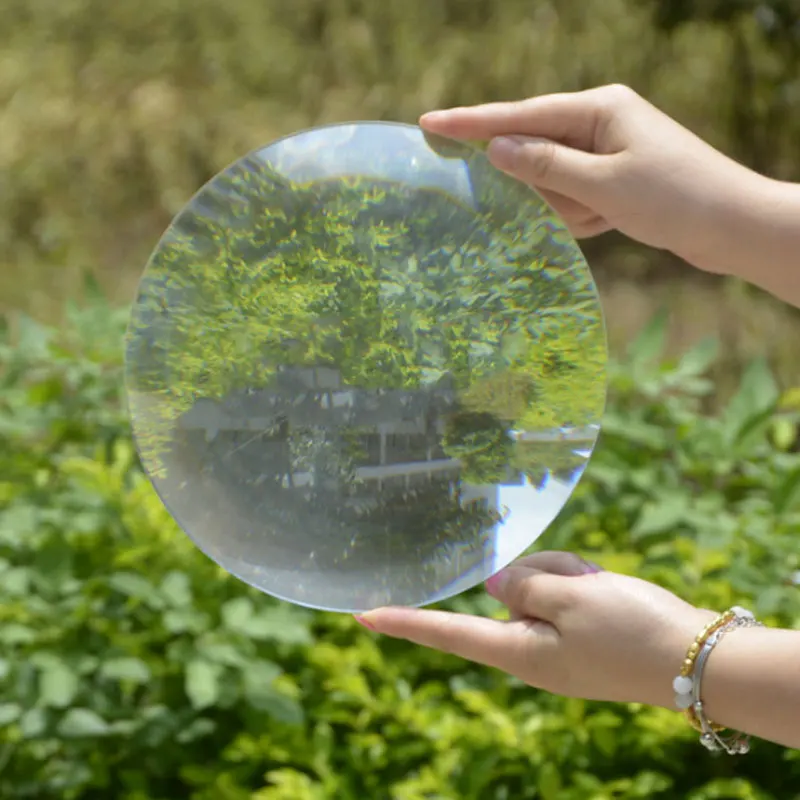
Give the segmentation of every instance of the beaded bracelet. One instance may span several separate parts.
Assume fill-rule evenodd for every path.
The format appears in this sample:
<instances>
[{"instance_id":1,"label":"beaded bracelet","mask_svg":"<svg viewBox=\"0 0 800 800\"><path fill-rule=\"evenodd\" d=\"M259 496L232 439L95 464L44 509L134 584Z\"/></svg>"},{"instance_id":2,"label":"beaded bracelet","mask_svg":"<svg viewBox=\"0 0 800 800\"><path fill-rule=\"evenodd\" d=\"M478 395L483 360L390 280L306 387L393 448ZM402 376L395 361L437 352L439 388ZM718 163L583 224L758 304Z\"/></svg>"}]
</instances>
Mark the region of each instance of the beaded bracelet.
<instances>
[{"instance_id":1,"label":"beaded bracelet","mask_svg":"<svg viewBox=\"0 0 800 800\"><path fill-rule=\"evenodd\" d=\"M705 627L696 638L688 650L679 674L673 682L676 706L682 711L690 725L701 734L700 741L709 749L713 751L723 750L731 754L747 753L749 749L749 737L743 734L734 734L727 739L718 735L727 728L707 720L700 695L703 674L708 657L715 646L730 630L746 627L761 626L750 612L740 607L733 607L719 616Z\"/></svg>"}]
</instances>

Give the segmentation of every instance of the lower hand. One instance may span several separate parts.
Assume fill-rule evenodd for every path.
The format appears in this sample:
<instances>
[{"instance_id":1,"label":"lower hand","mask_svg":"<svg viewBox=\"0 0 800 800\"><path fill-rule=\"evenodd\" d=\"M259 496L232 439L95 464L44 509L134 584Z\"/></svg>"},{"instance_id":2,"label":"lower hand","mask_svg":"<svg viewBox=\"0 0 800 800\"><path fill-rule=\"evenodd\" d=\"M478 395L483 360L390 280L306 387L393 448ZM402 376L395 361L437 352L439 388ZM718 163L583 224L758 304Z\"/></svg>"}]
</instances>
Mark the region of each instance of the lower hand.
<instances>
[{"instance_id":1,"label":"lower hand","mask_svg":"<svg viewBox=\"0 0 800 800\"><path fill-rule=\"evenodd\" d=\"M600 570L568 552L542 552L519 560L487 581L487 590L509 608L510 620L503 621L439 611L407 608L381 608L360 616L359 621L377 632L456 655L503 671L531 685L558 695L673 707L672 682L695 635L716 615L694 607L663 588L635 578Z\"/></svg>"}]
</instances>

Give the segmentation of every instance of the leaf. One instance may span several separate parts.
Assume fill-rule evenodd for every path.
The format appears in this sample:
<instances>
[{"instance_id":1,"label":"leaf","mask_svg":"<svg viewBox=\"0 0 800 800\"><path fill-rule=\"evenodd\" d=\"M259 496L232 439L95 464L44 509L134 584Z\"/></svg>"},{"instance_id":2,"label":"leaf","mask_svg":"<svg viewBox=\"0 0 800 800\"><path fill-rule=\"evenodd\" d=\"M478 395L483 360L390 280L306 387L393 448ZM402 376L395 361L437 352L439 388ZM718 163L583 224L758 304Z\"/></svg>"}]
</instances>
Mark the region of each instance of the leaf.
<instances>
[{"instance_id":1,"label":"leaf","mask_svg":"<svg viewBox=\"0 0 800 800\"><path fill-rule=\"evenodd\" d=\"M758 593L755 605L755 613L760 616L766 616L781 612L786 607L788 607L791 600L798 590L794 587L790 588L782 586L771 586Z\"/></svg>"},{"instance_id":2,"label":"leaf","mask_svg":"<svg viewBox=\"0 0 800 800\"><path fill-rule=\"evenodd\" d=\"M736 434L733 440L728 439L734 448L733 454L741 458L749 450L765 442L770 429L774 413L774 408L769 408L745 420L743 424Z\"/></svg>"},{"instance_id":3,"label":"leaf","mask_svg":"<svg viewBox=\"0 0 800 800\"><path fill-rule=\"evenodd\" d=\"M273 687L274 680L282 673L282 669L270 661L256 661L247 665L242 674L244 693L249 703L258 710L267 710L274 699L276 691Z\"/></svg>"},{"instance_id":4,"label":"leaf","mask_svg":"<svg viewBox=\"0 0 800 800\"><path fill-rule=\"evenodd\" d=\"M18 720L21 716L22 710L18 704L14 703L0 703L0 727L6 726Z\"/></svg>"},{"instance_id":5,"label":"leaf","mask_svg":"<svg viewBox=\"0 0 800 800\"><path fill-rule=\"evenodd\" d=\"M773 418L772 425L772 437L776 447L782 451L788 451L798 439L800 432L797 423L793 420L782 417Z\"/></svg>"},{"instance_id":6,"label":"leaf","mask_svg":"<svg viewBox=\"0 0 800 800\"><path fill-rule=\"evenodd\" d=\"M16 352L27 361L33 361L44 360L48 355L50 344L54 335L53 329L43 325L26 314L20 314L17 318L17 329L18 335L16 347Z\"/></svg>"},{"instance_id":7,"label":"leaf","mask_svg":"<svg viewBox=\"0 0 800 800\"><path fill-rule=\"evenodd\" d=\"M560 774L557 766L554 763L547 761L540 767L537 781L539 792L543 800L558 800L562 789L562 784Z\"/></svg>"},{"instance_id":8,"label":"leaf","mask_svg":"<svg viewBox=\"0 0 800 800\"><path fill-rule=\"evenodd\" d=\"M643 329L636 338L632 341L627 350L627 356L632 366L645 366L652 363L658 359L665 349L669 318L669 313L666 308L662 308Z\"/></svg>"},{"instance_id":9,"label":"leaf","mask_svg":"<svg viewBox=\"0 0 800 800\"><path fill-rule=\"evenodd\" d=\"M100 672L101 676L107 679L132 682L141 684L146 683L150 680L151 676L150 670L146 663L137 658L129 657L122 657L105 661L100 668Z\"/></svg>"},{"instance_id":10,"label":"leaf","mask_svg":"<svg viewBox=\"0 0 800 800\"><path fill-rule=\"evenodd\" d=\"M699 342L681 357L673 374L679 379L702 376L706 373L717 358L719 351L719 343L717 339L710 337Z\"/></svg>"},{"instance_id":11,"label":"leaf","mask_svg":"<svg viewBox=\"0 0 800 800\"><path fill-rule=\"evenodd\" d=\"M245 633L248 623L252 617L254 612L253 604L248 598L242 597L237 597L225 603L221 609L221 614L224 626L234 631Z\"/></svg>"},{"instance_id":12,"label":"leaf","mask_svg":"<svg viewBox=\"0 0 800 800\"><path fill-rule=\"evenodd\" d=\"M640 420L632 419L627 420L613 414L607 416L603 424L603 438L614 436L618 437L624 441L635 444L655 450L662 450L668 445L668 433L661 427L649 424Z\"/></svg>"},{"instance_id":13,"label":"leaf","mask_svg":"<svg viewBox=\"0 0 800 800\"><path fill-rule=\"evenodd\" d=\"M776 383L766 359L760 357L751 363L744 374L738 390L723 412L722 417L723 428L727 431L729 442L737 441L748 422L760 418L777 408L780 394Z\"/></svg>"},{"instance_id":14,"label":"leaf","mask_svg":"<svg viewBox=\"0 0 800 800\"><path fill-rule=\"evenodd\" d=\"M192 706L196 711L216 704L219 697L220 688L219 681L221 671L219 667L205 660L196 659L189 662L186 668L185 681L185 690Z\"/></svg>"},{"instance_id":15,"label":"leaf","mask_svg":"<svg viewBox=\"0 0 800 800\"><path fill-rule=\"evenodd\" d=\"M165 628L172 633L180 633L187 632L198 634L208 629L210 624L210 620L208 615L191 608L186 608L167 611L163 616L162 621Z\"/></svg>"},{"instance_id":16,"label":"leaf","mask_svg":"<svg viewBox=\"0 0 800 800\"><path fill-rule=\"evenodd\" d=\"M688 505L686 498L678 495L669 498L650 501L644 505L637 521L631 530L630 534L632 539L639 540L671 530L683 522Z\"/></svg>"},{"instance_id":17,"label":"leaf","mask_svg":"<svg viewBox=\"0 0 800 800\"><path fill-rule=\"evenodd\" d=\"M217 664L229 666L240 667L248 662L247 656L242 650L227 642L219 642L202 640L197 642L197 651L207 660Z\"/></svg>"},{"instance_id":18,"label":"leaf","mask_svg":"<svg viewBox=\"0 0 800 800\"><path fill-rule=\"evenodd\" d=\"M176 738L177 741L182 744L188 744L211 734L216 730L216 725L214 721L207 718L200 717L194 720L187 726L181 729Z\"/></svg>"},{"instance_id":19,"label":"leaf","mask_svg":"<svg viewBox=\"0 0 800 800\"><path fill-rule=\"evenodd\" d=\"M0 625L0 639L3 643L11 645L16 644L30 644L36 640L36 636L34 630L26 626L15 623Z\"/></svg>"},{"instance_id":20,"label":"leaf","mask_svg":"<svg viewBox=\"0 0 800 800\"><path fill-rule=\"evenodd\" d=\"M507 362L512 363L519 357L524 355L529 341L525 331L519 330L504 336L501 341L501 353L503 357Z\"/></svg>"},{"instance_id":21,"label":"leaf","mask_svg":"<svg viewBox=\"0 0 800 800\"><path fill-rule=\"evenodd\" d=\"M143 601L147 605L156 608L160 608L164 605L158 596L156 589L151 582L136 573L128 572L120 572L112 574L109 580L110 587L116 591L129 597Z\"/></svg>"},{"instance_id":22,"label":"leaf","mask_svg":"<svg viewBox=\"0 0 800 800\"><path fill-rule=\"evenodd\" d=\"M306 612L287 605L276 605L261 612L258 616L258 624L263 627L265 639L289 645L308 645L314 642L309 627L310 616Z\"/></svg>"},{"instance_id":23,"label":"leaf","mask_svg":"<svg viewBox=\"0 0 800 800\"><path fill-rule=\"evenodd\" d=\"M28 594L31 581L31 570L24 567L18 567L7 570L3 577L3 590L9 596L20 597Z\"/></svg>"},{"instance_id":24,"label":"leaf","mask_svg":"<svg viewBox=\"0 0 800 800\"><path fill-rule=\"evenodd\" d=\"M99 715L90 709L82 708L73 708L66 712L57 728L59 735L68 738L98 737L107 735L109 731L109 726Z\"/></svg>"},{"instance_id":25,"label":"leaf","mask_svg":"<svg viewBox=\"0 0 800 800\"><path fill-rule=\"evenodd\" d=\"M64 708L70 705L78 692L79 684L78 676L61 660L55 657L46 660L40 669L39 686L39 700L42 705L57 708Z\"/></svg>"},{"instance_id":26,"label":"leaf","mask_svg":"<svg viewBox=\"0 0 800 800\"><path fill-rule=\"evenodd\" d=\"M20 734L25 738L36 738L42 735L47 727L47 718L45 710L41 708L33 708L24 713L19 721Z\"/></svg>"},{"instance_id":27,"label":"leaf","mask_svg":"<svg viewBox=\"0 0 800 800\"><path fill-rule=\"evenodd\" d=\"M277 721L290 725L300 725L304 722L305 716L302 706L294 699L273 689L262 691L259 697L258 706L259 710L267 714Z\"/></svg>"},{"instance_id":28,"label":"leaf","mask_svg":"<svg viewBox=\"0 0 800 800\"><path fill-rule=\"evenodd\" d=\"M246 598L236 598L227 602L222 609L223 622L227 628L251 639L261 641L278 641L288 644L308 644L311 640L306 623L306 617L299 611L290 607L275 606L256 613L252 602Z\"/></svg>"},{"instance_id":29,"label":"leaf","mask_svg":"<svg viewBox=\"0 0 800 800\"><path fill-rule=\"evenodd\" d=\"M160 587L161 594L169 605L174 608L184 608L190 605L192 601L192 596L191 585L189 577L186 573L177 571L170 571L164 578Z\"/></svg>"},{"instance_id":30,"label":"leaf","mask_svg":"<svg viewBox=\"0 0 800 800\"><path fill-rule=\"evenodd\" d=\"M800 465L785 476L778 485L773 495L773 502L776 514L781 515L797 506L800 506Z\"/></svg>"}]
</instances>

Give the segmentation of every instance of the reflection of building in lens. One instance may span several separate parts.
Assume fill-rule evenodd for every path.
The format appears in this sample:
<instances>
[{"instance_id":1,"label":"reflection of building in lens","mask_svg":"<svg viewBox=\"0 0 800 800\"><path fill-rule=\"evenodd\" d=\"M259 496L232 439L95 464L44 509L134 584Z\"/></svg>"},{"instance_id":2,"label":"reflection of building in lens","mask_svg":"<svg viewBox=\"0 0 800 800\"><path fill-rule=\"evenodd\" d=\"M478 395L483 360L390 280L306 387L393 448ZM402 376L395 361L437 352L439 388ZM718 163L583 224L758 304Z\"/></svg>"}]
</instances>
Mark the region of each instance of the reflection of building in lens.
<instances>
[{"instance_id":1,"label":"reflection of building in lens","mask_svg":"<svg viewBox=\"0 0 800 800\"><path fill-rule=\"evenodd\" d=\"M577 449L582 449L588 444L592 446L599 434L600 428L599 424L592 424L579 428L564 426L552 431L509 431L509 434L514 441L521 442L528 442L549 443L560 442L574 444Z\"/></svg>"},{"instance_id":2,"label":"reflection of building in lens","mask_svg":"<svg viewBox=\"0 0 800 800\"><path fill-rule=\"evenodd\" d=\"M499 484L472 486L462 482L460 460L448 457L441 446L447 418L457 408L454 389L445 382L420 390L360 390L343 384L339 372L325 368L282 368L269 388L230 392L221 402L201 399L179 419L179 450L202 467L204 479L225 492L231 504L251 520L247 535L236 537L237 558L257 564L267 559L274 568L352 571L382 569L407 572L406 581L433 589L481 569L494 558L494 538L507 511L499 505ZM523 485L523 475L509 468L506 485Z\"/></svg>"},{"instance_id":3,"label":"reflection of building in lens","mask_svg":"<svg viewBox=\"0 0 800 800\"><path fill-rule=\"evenodd\" d=\"M221 454L227 449L243 449L261 439L258 449L262 468L252 474L262 476L267 471L280 478L280 486L286 490L328 485L332 489L331 479L343 476L330 474L311 459L291 450L292 441L310 437L335 447L338 456L349 459L351 468L347 475L354 488L364 485L370 490L409 489L434 479L445 479L455 487L459 479L460 461L446 455L441 444L447 418L456 408L455 392L446 382L424 390L361 390L343 385L338 370L326 368L289 368L280 370L272 388L232 392L220 403L201 399L180 420L180 427L186 430L202 430L206 441ZM522 479L519 474L508 473L508 485L518 485ZM468 494L476 497L474 487Z\"/></svg>"},{"instance_id":4,"label":"reflection of building in lens","mask_svg":"<svg viewBox=\"0 0 800 800\"><path fill-rule=\"evenodd\" d=\"M524 472L509 465L501 479L489 485L471 486L461 480L461 460L447 456L442 445L447 418L457 411L456 393L446 381L422 390L362 390L344 385L337 369L319 368L282 368L271 388L233 392L220 402L201 399L178 421L181 429L200 432L219 458L228 462L236 454L241 476L260 484L272 479L282 490L308 494L311 489L340 491L344 504L359 508L382 492L405 493L428 483L446 481L451 494L459 493L462 504L478 502L486 509L498 512L497 487L525 484ZM598 425L581 428L563 428L551 431L508 431L521 453L536 445L557 445L580 458L588 457L598 432ZM319 448L327 449L326 458L319 459Z\"/></svg>"}]
</instances>

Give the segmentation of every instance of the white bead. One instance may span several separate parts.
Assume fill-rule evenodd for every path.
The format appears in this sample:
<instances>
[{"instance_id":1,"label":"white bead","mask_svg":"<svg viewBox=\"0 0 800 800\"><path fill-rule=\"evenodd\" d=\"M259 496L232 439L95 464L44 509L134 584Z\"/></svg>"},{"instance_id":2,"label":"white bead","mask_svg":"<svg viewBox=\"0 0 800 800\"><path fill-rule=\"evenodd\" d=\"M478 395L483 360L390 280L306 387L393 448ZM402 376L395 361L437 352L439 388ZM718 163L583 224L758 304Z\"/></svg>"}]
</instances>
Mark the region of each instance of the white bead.
<instances>
[{"instance_id":1,"label":"white bead","mask_svg":"<svg viewBox=\"0 0 800 800\"><path fill-rule=\"evenodd\" d=\"M675 704L677 708L683 710L687 709L692 706L693 700L691 694L676 694L674 700Z\"/></svg>"},{"instance_id":2,"label":"white bead","mask_svg":"<svg viewBox=\"0 0 800 800\"><path fill-rule=\"evenodd\" d=\"M754 619L754 614L748 610L743 608L739 606L734 606L732 609L736 616L740 618L749 619Z\"/></svg>"},{"instance_id":3,"label":"white bead","mask_svg":"<svg viewBox=\"0 0 800 800\"><path fill-rule=\"evenodd\" d=\"M674 679L672 686L675 692L680 695L691 693L693 686L693 681L691 677L685 676L679 676Z\"/></svg>"},{"instance_id":4,"label":"white bead","mask_svg":"<svg viewBox=\"0 0 800 800\"><path fill-rule=\"evenodd\" d=\"M714 751L718 748L713 738L707 734L703 734L700 739L701 743L710 751Z\"/></svg>"}]
</instances>

